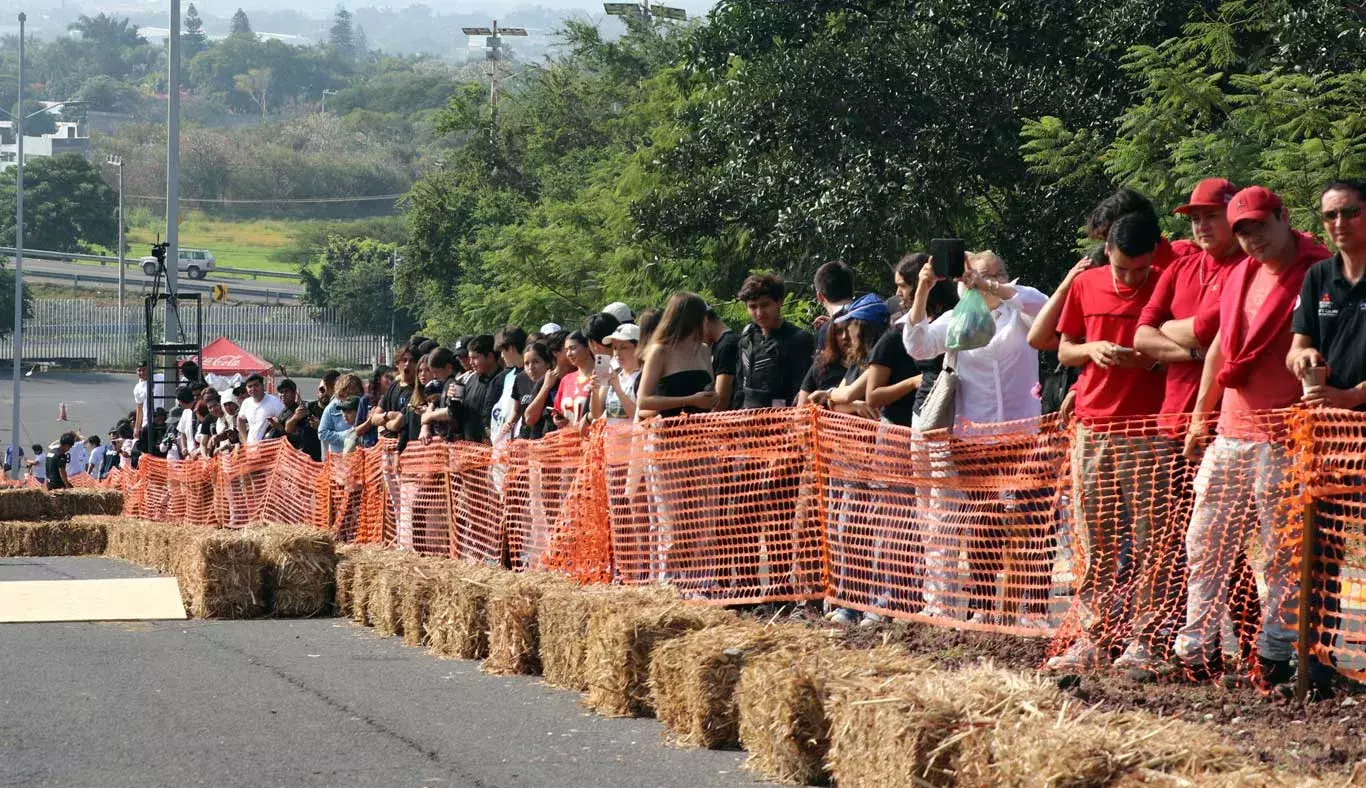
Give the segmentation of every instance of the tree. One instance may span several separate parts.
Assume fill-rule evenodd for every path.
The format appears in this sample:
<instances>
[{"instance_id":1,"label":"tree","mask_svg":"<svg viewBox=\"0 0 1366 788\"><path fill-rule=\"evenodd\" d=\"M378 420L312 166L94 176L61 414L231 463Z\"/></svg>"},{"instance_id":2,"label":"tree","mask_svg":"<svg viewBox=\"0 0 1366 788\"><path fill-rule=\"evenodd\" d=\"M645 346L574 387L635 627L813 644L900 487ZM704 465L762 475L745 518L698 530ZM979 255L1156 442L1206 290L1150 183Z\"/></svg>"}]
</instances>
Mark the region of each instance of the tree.
<instances>
[{"instance_id":1,"label":"tree","mask_svg":"<svg viewBox=\"0 0 1366 788\"><path fill-rule=\"evenodd\" d=\"M128 18L117 19L103 12L92 18L86 15L79 16L77 20L69 25L69 29L80 33L83 40L90 42L99 43L120 47L129 47L147 44L147 41L138 34L136 26L131 24Z\"/></svg>"},{"instance_id":2,"label":"tree","mask_svg":"<svg viewBox=\"0 0 1366 788\"><path fill-rule=\"evenodd\" d=\"M393 255L399 253L395 245L374 240L333 236L317 261L319 270L317 274L306 267L302 269L301 276L305 291L301 300L314 307L335 309L344 317L352 328L372 334L388 334L392 325L397 336L408 336L415 327L408 312L395 304L393 285Z\"/></svg>"},{"instance_id":3,"label":"tree","mask_svg":"<svg viewBox=\"0 0 1366 788\"><path fill-rule=\"evenodd\" d=\"M355 36L353 50L358 57L365 58L369 55L369 47L368 38L363 27L357 24L355 31Z\"/></svg>"},{"instance_id":4,"label":"tree","mask_svg":"<svg viewBox=\"0 0 1366 788\"><path fill-rule=\"evenodd\" d=\"M344 6L338 5L334 15L334 20L329 32L328 45L348 58L355 55L355 39L352 14L346 10Z\"/></svg>"},{"instance_id":5,"label":"tree","mask_svg":"<svg viewBox=\"0 0 1366 788\"><path fill-rule=\"evenodd\" d=\"M208 48L208 40L203 28L203 23L194 4L190 3L185 14L181 44L184 62L188 63L194 56Z\"/></svg>"},{"instance_id":6,"label":"tree","mask_svg":"<svg viewBox=\"0 0 1366 788\"><path fill-rule=\"evenodd\" d=\"M248 18L245 12L239 7L231 18L229 36L255 37Z\"/></svg>"},{"instance_id":7,"label":"tree","mask_svg":"<svg viewBox=\"0 0 1366 788\"><path fill-rule=\"evenodd\" d=\"M83 104L82 109L109 112L131 113L136 109L139 95L135 87L119 80L106 76L100 75L87 80L81 87L77 95Z\"/></svg>"},{"instance_id":8,"label":"tree","mask_svg":"<svg viewBox=\"0 0 1366 788\"><path fill-rule=\"evenodd\" d=\"M237 75L234 79L235 88L239 91L247 94L260 109L261 117L265 118L269 104L270 91L273 78L272 70L268 68L252 68L247 73Z\"/></svg>"},{"instance_id":9,"label":"tree","mask_svg":"<svg viewBox=\"0 0 1366 788\"><path fill-rule=\"evenodd\" d=\"M25 218L25 244L28 248L88 253L95 245L111 247L117 243L116 195L96 168L77 154L64 154L59 156L34 158L26 163L24 200ZM0 245L13 246L15 235L14 221L17 169L11 168L0 174Z\"/></svg>"}]
</instances>

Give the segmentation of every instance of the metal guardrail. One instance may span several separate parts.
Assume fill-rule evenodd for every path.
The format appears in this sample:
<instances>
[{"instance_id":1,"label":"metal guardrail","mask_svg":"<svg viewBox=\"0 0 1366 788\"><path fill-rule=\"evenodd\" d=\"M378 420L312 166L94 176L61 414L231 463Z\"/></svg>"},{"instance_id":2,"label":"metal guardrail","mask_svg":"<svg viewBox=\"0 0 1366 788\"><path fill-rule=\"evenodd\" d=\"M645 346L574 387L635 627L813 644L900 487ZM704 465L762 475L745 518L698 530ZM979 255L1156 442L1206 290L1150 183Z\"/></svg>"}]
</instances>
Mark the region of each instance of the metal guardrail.
<instances>
[{"instance_id":1,"label":"metal guardrail","mask_svg":"<svg viewBox=\"0 0 1366 788\"><path fill-rule=\"evenodd\" d=\"M62 261L83 260L105 263L118 263L118 258L114 256L97 255L41 250L33 250L24 248L24 257L29 257ZM300 274L295 273L257 269L244 269L216 266L211 271L220 273L249 276L254 280L261 278L270 278L285 279L294 282L301 282ZM141 270L140 259L124 259L124 267ZM14 255L15 249L7 247L0 247L0 254Z\"/></svg>"}]
</instances>

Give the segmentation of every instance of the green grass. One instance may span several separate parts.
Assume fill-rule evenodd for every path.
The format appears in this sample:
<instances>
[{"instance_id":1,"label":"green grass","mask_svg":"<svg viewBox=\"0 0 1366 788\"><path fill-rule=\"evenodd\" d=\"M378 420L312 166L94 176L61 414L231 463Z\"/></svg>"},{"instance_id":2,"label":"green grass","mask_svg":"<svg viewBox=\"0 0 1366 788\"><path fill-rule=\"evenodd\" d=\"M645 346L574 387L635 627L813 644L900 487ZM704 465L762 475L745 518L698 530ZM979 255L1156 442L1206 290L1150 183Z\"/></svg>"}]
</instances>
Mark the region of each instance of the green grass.
<instances>
[{"instance_id":1,"label":"green grass","mask_svg":"<svg viewBox=\"0 0 1366 788\"><path fill-rule=\"evenodd\" d=\"M272 254L290 243L293 222L286 220L262 220L235 222L217 220L200 213L187 212L183 217L179 230L179 243L182 248L201 248L210 250L215 255L217 267L264 270L297 273L297 267L292 264L271 259ZM127 238L130 257L141 257L150 253L149 248L163 228L159 224L130 227Z\"/></svg>"}]
</instances>

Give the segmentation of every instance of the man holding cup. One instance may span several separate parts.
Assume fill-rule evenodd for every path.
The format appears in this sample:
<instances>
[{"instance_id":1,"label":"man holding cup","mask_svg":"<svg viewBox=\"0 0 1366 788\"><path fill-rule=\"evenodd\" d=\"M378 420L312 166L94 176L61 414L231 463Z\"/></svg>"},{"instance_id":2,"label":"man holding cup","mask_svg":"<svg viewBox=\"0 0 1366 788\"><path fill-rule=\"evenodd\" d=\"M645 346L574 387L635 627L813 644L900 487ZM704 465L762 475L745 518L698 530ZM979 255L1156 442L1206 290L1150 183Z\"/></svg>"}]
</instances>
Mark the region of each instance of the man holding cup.
<instances>
[{"instance_id":1,"label":"man holding cup","mask_svg":"<svg viewBox=\"0 0 1366 788\"><path fill-rule=\"evenodd\" d=\"M1339 253L1314 265L1306 274L1293 321L1294 340L1286 360L1287 368L1302 382L1303 402L1316 406L1345 409L1366 409L1366 280L1366 214L1362 213L1366 194L1366 181L1340 181L1328 184L1321 197L1320 216ZM1343 518L1351 516L1344 505L1361 504L1361 494L1331 496L1319 503L1318 578L1312 603L1320 647L1331 656L1340 624L1341 567L1344 555ZM1312 690L1318 698L1332 697L1332 667L1317 659L1309 667ZM1338 479L1341 484L1361 486L1361 477Z\"/></svg>"}]
</instances>

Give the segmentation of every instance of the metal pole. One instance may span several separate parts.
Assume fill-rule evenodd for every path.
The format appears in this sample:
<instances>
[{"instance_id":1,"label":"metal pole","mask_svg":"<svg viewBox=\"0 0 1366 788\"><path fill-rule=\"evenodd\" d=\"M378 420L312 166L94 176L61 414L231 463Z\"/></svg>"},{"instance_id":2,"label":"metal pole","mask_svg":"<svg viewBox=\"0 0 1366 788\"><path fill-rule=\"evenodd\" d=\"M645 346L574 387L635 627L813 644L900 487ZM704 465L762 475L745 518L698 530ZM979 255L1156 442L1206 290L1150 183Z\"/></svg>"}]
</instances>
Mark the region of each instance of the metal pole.
<instances>
[{"instance_id":1,"label":"metal pole","mask_svg":"<svg viewBox=\"0 0 1366 788\"><path fill-rule=\"evenodd\" d=\"M166 313L164 337L167 342L179 342L181 330L178 318L178 226L179 222L178 197L179 139L180 111L180 0L170 0L170 26L168 40L168 113L166 235L166 267L168 306ZM170 384L174 387L177 377L169 377Z\"/></svg>"},{"instance_id":2,"label":"metal pole","mask_svg":"<svg viewBox=\"0 0 1366 788\"><path fill-rule=\"evenodd\" d=\"M391 342L397 342L395 319L396 304L397 276L397 257L396 250L391 253L391 262L392 272L391 283L390 332Z\"/></svg>"},{"instance_id":3,"label":"metal pole","mask_svg":"<svg viewBox=\"0 0 1366 788\"><path fill-rule=\"evenodd\" d=\"M19 28L18 59L18 110L15 121L17 152L15 252L14 276L15 280L14 305L12 392L12 425L13 469L16 479L22 474L21 465L18 461L21 442L20 390L21 386L23 315L23 234L24 218L23 207L24 185L24 117L23 96L24 92L25 32L26 15L21 12L18 16Z\"/></svg>"},{"instance_id":4,"label":"metal pole","mask_svg":"<svg viewBox=\"0 0 1366 788\"><path fill-rule=\"evenodd\" d=\"M1304 702L1310 689L1309 667L1314 659L1313 647L1317 634L1316 628L1311 625L1311 618L1315 612L1312 603L1318 549L1316 507L1311 497L1304 504L1301 510L1302 526L1301 564L1298 615L1298 673L1295 688L1295 699L1299 702Z\"/></svg>"},{"instance_id":5,"label":"metal pole","mask_svg":"<svg viewBox=\"0 0 1366 788\"><path fill-rule=\"evenodd\" d=\"M125 307L125 225L124 211L123 164L121 158L117 158L118 178L118 219L119 223L118 232L118 303L121 316Z\"/></svg>"},{"instance_id":6,"label":"metal pole","mask_svg":"<svg viewBox=\"0 0 1366 788\"><path fill-rule=\"evenodd\" d=\"M497 63L499 55L499 41L497 20L492 20L492 36L493 48L491 53L489 74L491 82L490 95L491 109L491 113L496 116L498 100L497 71Z\"/></svg>"}]
</instances>

